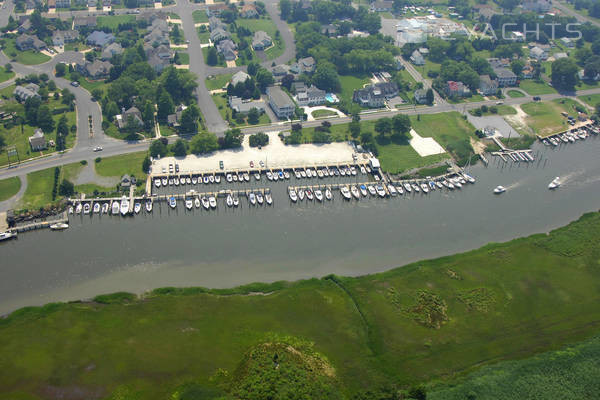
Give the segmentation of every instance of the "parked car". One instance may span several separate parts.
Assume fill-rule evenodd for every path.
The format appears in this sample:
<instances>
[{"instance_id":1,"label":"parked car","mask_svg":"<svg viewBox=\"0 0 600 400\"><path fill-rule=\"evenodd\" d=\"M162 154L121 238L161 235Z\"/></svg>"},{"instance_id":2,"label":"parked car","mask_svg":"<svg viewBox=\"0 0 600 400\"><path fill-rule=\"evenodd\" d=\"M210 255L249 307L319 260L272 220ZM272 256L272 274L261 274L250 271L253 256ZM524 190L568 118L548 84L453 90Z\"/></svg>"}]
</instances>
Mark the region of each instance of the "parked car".
<instances>
[{"instance_id":1,"label":"parked car","mask_svg":"<svg viewBox=\"0 0 600 400\"><path fill-rule=\"evenodd\" d=\"M177 164L175 164L175 172L179 172L179 165Z\"/></svg>"},{"instance_id":2,"label":"parked car","mask_svg":"<svg viewBox=\"0 0 600 400\"><path fill-rule=\"evenodd\" d=\"M539 96L534 96L533 99L535 101L541 101L541 97Z\"/></svg>"},{"instance_id":3,"label":"parked car","mask_svg":"<svg viewBox=\"0 0 600 400\"><path fill-rule=\"evenodd\" d=\"M79 82L75 81L73 81L69 84L71 84L71 86L75 87L79 87Z\"/></svg>"}]
</instances>

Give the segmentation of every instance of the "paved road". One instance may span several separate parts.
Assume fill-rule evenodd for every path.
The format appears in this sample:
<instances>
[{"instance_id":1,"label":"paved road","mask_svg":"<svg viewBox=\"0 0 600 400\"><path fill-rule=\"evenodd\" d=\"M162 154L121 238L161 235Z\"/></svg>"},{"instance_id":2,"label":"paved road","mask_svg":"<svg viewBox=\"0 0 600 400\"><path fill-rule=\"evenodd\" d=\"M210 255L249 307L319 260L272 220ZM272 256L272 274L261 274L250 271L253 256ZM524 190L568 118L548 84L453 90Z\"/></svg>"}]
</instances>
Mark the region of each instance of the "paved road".
<instances>
[{"instance_id":1,"label":"paved road","mask_svg":"<svg viewBox=\"0 0 600 400\"><path fill-rule=\"evenodd\" d=\"M566 15L574 17L580 22L588 22L595 26L600 27L600 23L596 20L586 16L580 14L566 6L557 0L553 0L552 5Z\"/></svg>"},{"instance_id":2,"label":"paved road","mask_svg":"<svg viewBox=\"0 0 600 400\"><path fill-rule=\"evenodd\" d=\"M13 13L15 6L13 2L13 0L5 0L1 9L0 10L0 27L4 27L8 24L9 16Z\"/></svg>"},{"instance_id":3,"label":"paved road","mask_svg":"<svg viewBox=\"0 0 600 400\"><path fill-rule=\"evenodd\" d=\"M405 60L401 57L401 61L408 73L412 76L415 81L423 83L424 89L432 89L434 96L434 102L441 105L447 103L438 93L435 89L433 89L431 80L424 78L410 62Z\"/></svg>"}]
</instances>

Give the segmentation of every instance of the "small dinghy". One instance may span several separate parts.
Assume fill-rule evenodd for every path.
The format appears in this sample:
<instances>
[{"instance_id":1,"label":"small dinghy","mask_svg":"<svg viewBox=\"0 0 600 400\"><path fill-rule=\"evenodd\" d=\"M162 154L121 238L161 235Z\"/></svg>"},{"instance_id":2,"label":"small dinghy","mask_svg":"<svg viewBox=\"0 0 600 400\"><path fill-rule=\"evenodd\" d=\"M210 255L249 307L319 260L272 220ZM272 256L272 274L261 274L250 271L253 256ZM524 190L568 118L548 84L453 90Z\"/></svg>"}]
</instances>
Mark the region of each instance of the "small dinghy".
<instances>
[{"instance_id":1,"label":"small dinghy","mask_svg":"<svg viewBox=\"0 0 600 400\"><path fill-rule=\"evenodd\" d=\"M60 223L57 223L50 225L50 229L53 230L64 230L69 228L69 225L66 223L58 222Z\"/></svg>"},{"instance_id":2,"label":"small dinghy","mask_svg":"<svg viewBox=\"0 0 600 400\"><path fill-rule=\"evenodd\" d=\"M560 178L558 177L557 177L548 185L548 189L552 190L558 188L561 184Z\"/></svg>"},{"instance_id":3,"label":"small dinghy","mask_svg":"<svg viewBox=\"0 0 600 400\"><path fill-rule=\"evenodd\" d=\"M138 214L141 210L141 203L137 202L134 205L134 210L135 214Z\"/></svg>"}]
</instances>

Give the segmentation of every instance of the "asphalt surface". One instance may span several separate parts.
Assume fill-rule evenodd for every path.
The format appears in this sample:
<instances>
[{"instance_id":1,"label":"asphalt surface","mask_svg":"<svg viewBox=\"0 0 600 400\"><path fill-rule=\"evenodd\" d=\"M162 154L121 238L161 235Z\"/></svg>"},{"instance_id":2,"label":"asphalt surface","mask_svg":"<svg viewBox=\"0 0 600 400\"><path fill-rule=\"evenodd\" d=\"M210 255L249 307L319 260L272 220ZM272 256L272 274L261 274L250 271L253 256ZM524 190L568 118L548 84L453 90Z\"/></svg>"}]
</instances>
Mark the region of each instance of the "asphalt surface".
<instances>
[{"instance_id":1,"label":"asphalt surface","mask_svg":"<svg viewBox=\"0 0 600 400\"><path fill-rule=\"evenodd\" d=\"M596 20L586 16L579 14L566 6L557 0L553 0L552 5L566 15L574 17L580 22L588 22L593 25L600 27L600 23Z\"/></svg>"}]
</instances>

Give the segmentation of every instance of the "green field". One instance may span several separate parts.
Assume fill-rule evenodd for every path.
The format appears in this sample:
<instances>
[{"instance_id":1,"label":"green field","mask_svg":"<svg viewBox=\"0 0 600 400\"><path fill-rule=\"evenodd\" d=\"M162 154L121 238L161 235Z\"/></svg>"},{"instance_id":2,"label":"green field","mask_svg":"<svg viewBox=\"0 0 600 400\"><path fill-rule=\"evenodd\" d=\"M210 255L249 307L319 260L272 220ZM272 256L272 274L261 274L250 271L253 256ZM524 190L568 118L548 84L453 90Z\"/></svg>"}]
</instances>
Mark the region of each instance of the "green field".
<instances>
[{"instance_id":1,"label":"green field","mask_svg":"<svg viewBox=\"0 0 600 400\"><path fill-rule=\"evenodd\" d=\"M514 107L507 105L499 105L497 106L488 106L488 111L482 113L482 116L497 115L513 115L517 113L517 112ZM496 113L492 113L489 109L489 107L494 107L498 110L497 111ZM469 113L475 115L473 111L475 110L469 110Z\"/></svg>"},{"instance_id":2,"label":"green field","mask_svg":"<svg viewBox=\"0 0 600 400\"><path fill-rule=\"evenodd\" d=\"M400 173L414 168L418 168L434 164L450 157L446 154L434 155L422 157L409 145L390 143L385 145L381 145L377 144L378 156L383 170L390 173Z\"/></svg>"},{"instance_id":3,"label":"green field","mask_svg":"<svg viewBox=\"0 0 600 400\"><path fill-rule=\"evenodd\" d=\"M3 67L0 67L0 83L1 83L13 78L15 75L15 73L11 71L12 72L5 71L7 70Z\"/></svg>"},{"instance_id":4,"label":"green field","mask_svg":"<svg viewBox=\"0 0 600 400\"><path fill-rule=\"evenodd\" d=\"M37 209L45 206L52 202L52 191L54 184L54 168L49 168L47 169L27 174L27 187L19 205L24 209Z\"/></svg>"},{"instance_id":5,"label":"green field","mask_svg":"<svg viewBox=\"0 0 600 400\"><path fill-rule=\"evenodd\" d=\"M178 51L177 53L179 56L179 61L180 65L189 65L189 53L188 53L185 51Z\"/></svg>"},{"instance_id":6,"label":"green field","mask_svg":"<svg viewBox=\"0 0 600 400\"><path fill-rule=\"evenodd\" d=\"M248 29L252 32L261 31L265 31L272 39L274 46L265 51L268 60L274 59L280 56L283 52L285 48L285 44L282 39L276 40L276 36L277 28L274 22L270 18L252 19L253 18L245 19L240 18L235 21L237 25Z\"/></svg>"},{"instance_id":7,"label":"green field","mask_svg":"<svg viewBox=\"0 0 600 400\"><path fill-rule=\"evenodd\" d=\"M528 127L537 135L545 136L566 130L569 126L565 117L561 115L561 112L566 112L571 116L576 117L577 113L573 106L578 103L571 99L561 99L548 102L532 102L521 105L521 109L528 114L526 121Z\"/></svg>"},{"instance_id":8,"label":"green field","mask_svg":"<svg viewBox=\"0 0 600 400\"><path fill-rule=\"evenodd\" d=\"M16 49L15 44L15 39L5 39L5 44L3 48L3 52L12 60L25 65L36 65L44 63L50 60L50 57L37 51L32 50L22 51Z\"/></svg>"},{"instance_id":9,"label":"green field","mask_svg":"<svg viewBox=\"0 0 600 400\"><path fill-rule=\"evenodd\" d=\"M205 10L197 10L193 11L193 17L194 23L204 23L208 22L208 17Z\"/></svg>"},{"instance_id":10,"label":"green field","mask_svg":"<svg viewBox=\"0 0 600 400\"><path fill-rule=\"evenodd\" d=\"M101 176L112 177L120 177L126 174L133 175L139 180L146 180L146 175L142 169L142 163L148 152L136 152L138 153L133 153L105 158L102 158L101 162L95 164L96 173Z\"/></svg>"},{"instance_id":11,"label":"green field","mask_svg":"<svg viewBox=\"0 0 600 400\"><path fill-rule=\"evenodd\" d=\"M233 75L234 74L228 73L230 74L225 74L213 76L212 78L206 79L205 83L208 90L214 90L221 89L227 86Z\"/></svg>"},{"instance_id":12,"label":"green field","mask_svg":"<svg viewBox=\"0 0 600 400\"><path fill-rule=\"evenodd\" d=\"M11 177L13 178L4 179L0 180L0 202L8 199L16 195L21 187L21 180L17 177Z\"/></svg>"},{"instance_id":13,"label":"green field","mask_svg":"<svg viewBox=\"0 0 600 400\"><path fill-rule=\"evenodd\" d=\"M210 32L207 30L203 32L202 32L199 27L197 30L197 35L199 39L201 44L209 43L210 36Z\"/></svg>"},{"instance_id":14,"label":"green field","mask_svg":"<svg viewBox=\"0 0 600 400\"><path fill-rule=\"evenodd\" d=\"M314 118L318 118L334 116L339 115L335 112L330 110L316 110L311 113Z\"/></svg>"},{"instance_id":15,"label":"green field","mask_svg":"<svg viewBox=\"0 0 600 400\"><path fill-rule=\"evenodd\" d=\"M545 83L539 83L535 81L531 80L522 80L520 84L520 88L522 89L530 95L534 96L538 95L549 94L557 93L557 91L552 87Z\"/></svg>"},{"instance_id":16,"label":"green field","mask_svg":"<svg viewBox=\"0 0 600 400\"><path fill-rule=\"evenodd\" d=\"M105 27L110 29L114 31L118 28L119 24L129 23L135 21L135 16L131 15L114 15L110 16L97 16L97 26L100 28Z\"/></svg>"},{"instance_id":17,"label":"green field","mask_svg":"<svg viewBox=\"0 0 600 400\"><path fill-rule=\"evenodd\" d=\"M592 107L594 107L598 104L600 103L600 94L594 94L590 95L578 96L577 98Z\"/></svg>"},{"instance_id":18,"label":"green field","mask_svg":"<svg viewBox=\"0 0 600 400\"><path fill-rule=\"evenodd\" d=\"M339 78L341 86L340 99L343 99L351 103L354 90L362 88L365 84L369 83L370 79L369 77L359 77L348 75L340 75Z\"/></svg>"},{"instance_id":19,"label":"green field","mask_svg":"<svg viewBox=\"0 0 600 400\"><path fill-rule=\"evenodd\" d=\"M508 90L507 93L508 96L512 98L520 98L525 97L525 94L518 90Z\"/></svg>"},{"instance_id":20,"label":"green field","mask_svg":"<svg viewBox=\"0 0 600 400\"><path fill-rule=\"evenodd\" d=\"M0 321L0 396L7 398L53 398L38 388L50 387L62 393L76 388L83 398L102 398L185 399L181 392L192 386L199 392L216 391L210 398L218 398L225 391L239 393L238 379L258 390L267 391L276 385L261 386L258 382L277 382L286 386L303 383L305 388L328 376L334 394L298 398L348 398L362 391L362 399L374 399L363 392L390 385L402 388L431 381L449 382L487 364L510 359L520 359L596 335L600 327L600 302L598 259L600 255L600 213L590 213L565 228L500 244L491 244L466 253L415 263L388 272L353 278L333 277L288 283L256 284L231 290L181 289L156 290L139 299L131 295L100 296L91 302L77 302L25 308ZM465 380L463 384L483 383L473 389L482 394L495 379L507 388L526 371L499 364L494 374L482 369L485 380ZM291 361L285 348L307 361L321 358L320 367L289 377ZM248 363L272 346L281 350L277 368L272 368L274 353L268 351L262 367L247 370ZM585 363L571 373L586 374L598 384L597 349L594 361ZM448 398L529 398L529 384L513 386L519 397L452 397ZM231 398L296 398L282 393L265 396L235 396ZM553 391L552 380L542 380L537 374L532 377ZM555 361L577 352L573 349L556 354ZM541 397L536 398L587 398L591 397ZM533 358L529 365L542 365ZM577 382L591 382L582 376Z\"/></svg>"}]
</instances>

